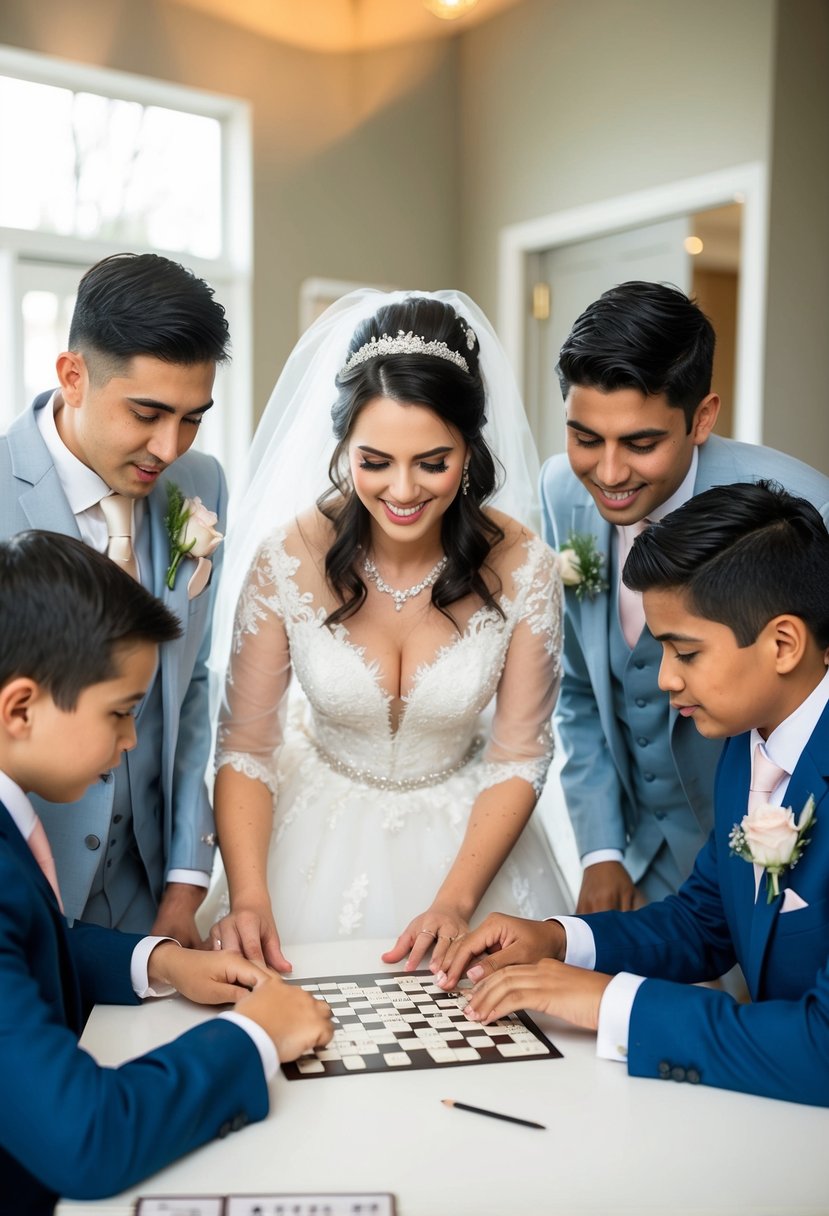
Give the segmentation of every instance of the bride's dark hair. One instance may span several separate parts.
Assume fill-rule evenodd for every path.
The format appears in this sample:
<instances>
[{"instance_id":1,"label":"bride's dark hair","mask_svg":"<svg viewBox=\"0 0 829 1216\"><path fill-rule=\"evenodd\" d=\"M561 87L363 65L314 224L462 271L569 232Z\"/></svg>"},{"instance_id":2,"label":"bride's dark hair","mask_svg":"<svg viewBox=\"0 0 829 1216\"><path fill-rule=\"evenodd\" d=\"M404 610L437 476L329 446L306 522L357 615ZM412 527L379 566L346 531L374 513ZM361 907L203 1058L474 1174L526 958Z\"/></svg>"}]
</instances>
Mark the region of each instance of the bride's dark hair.
<instances>
[{"instance_id":1,"label":"bride's dark hair","mask_svg":"<svg viewBox=\"0 0 829 1216\"><path fill-rule=\"evenodd\" d=\"M476 336L448 303L418 296L382 308L355 329L345 361L372 340L401 333L444 344L464 359L469 371L444 357L416 352L376 355L341 371L335 380L339 395L332 408L333 431L338 442L328 469L332 486L318 499L318 508L332 523L335 535L325 557L326 578L342 604L326 620L329 625L348 619L360 606L366 597L366 586L359 572L360 559L370 543L370 516L354 491L347 468L347 442L356 418L364 406L379 396L426 407L460 432L468 447L468 493L459 492L441 518L441 540L448 561L432 590L430 601L454 623L448 606L474 592L486 605L504 615L481 573L492 548L505 537L503 531L481 508L498 486L497 464L482 435L485 418L485 390L479 367L479 348Z\"/></svg>"}]
</instances>

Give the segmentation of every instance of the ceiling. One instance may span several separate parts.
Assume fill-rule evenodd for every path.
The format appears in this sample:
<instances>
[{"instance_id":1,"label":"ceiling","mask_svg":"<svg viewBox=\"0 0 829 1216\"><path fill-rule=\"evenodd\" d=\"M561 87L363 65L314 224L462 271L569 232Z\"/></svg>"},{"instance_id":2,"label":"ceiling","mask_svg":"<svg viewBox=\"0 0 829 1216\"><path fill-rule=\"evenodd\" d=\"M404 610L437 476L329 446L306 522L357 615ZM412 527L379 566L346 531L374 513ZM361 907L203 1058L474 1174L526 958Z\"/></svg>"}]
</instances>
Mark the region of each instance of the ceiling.
<instances>
[{"instance_id":1,"label":"ceiling","mask_svg":"<svg viewBox=\"0 0 829 1216\"><path fill-rule=\"evenodd\" d=\"M365 50L451 36L482 22L499 12L515 5L522 0L481 0L468 12L452 20L441 20L427 10L422 0L167 0L171 3L189 7L268 38L312 51L335 53Z\"/></svg>"}]
</instances>

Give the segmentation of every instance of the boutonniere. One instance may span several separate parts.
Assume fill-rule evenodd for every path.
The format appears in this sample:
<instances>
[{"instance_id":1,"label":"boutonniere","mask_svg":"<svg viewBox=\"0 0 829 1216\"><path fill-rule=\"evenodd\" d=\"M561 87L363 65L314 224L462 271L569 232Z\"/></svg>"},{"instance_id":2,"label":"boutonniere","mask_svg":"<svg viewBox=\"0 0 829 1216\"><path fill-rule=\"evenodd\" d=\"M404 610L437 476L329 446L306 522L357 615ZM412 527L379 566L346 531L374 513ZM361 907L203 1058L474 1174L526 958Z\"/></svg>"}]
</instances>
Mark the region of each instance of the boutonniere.
<instances>
[{"instance_id":1,"label":"boutonniere","mask_svg":"<svg viewBox=\"0 0 829 1216\"><path fill-rule=\"evenodd\" d=\"M557 563L562 582L565 586L573 587L576 597L581 600L586 594L591 598L608 589L608 585L603 576L604 558L597 548L595 537L588 534L572 533L568 538L563 548L557 552Z\"/></svg>"},{"instance_id":2,"label":"boutonniere","mask_svg":"<svg viewBox=\"0 0 829 1216\"><path fill-rule=\"evenodd\" d=\"M807 833L815 822L815 800L810 794L796 823L791 808L760 804L744 816L740 823L734 825L729 835L730 850L734 855L760 866L767 872L767 903L780 894L779 879L782 872L795 866L810 839Z\"/></svg>"},{"instance_id":3,"label":"boutonniere","mask_svg":"<svg viewBox=\"0 0 829 1216\"><path fill-rule=\"evenodd\" d=\"M167 587L173 590L180 563L186 555L199 560L199 568L204 560L209 575L209 564L206 560L214 553L223 539L223 535L215 527L218 517L203 504L200 497L186 498L176 483L170 483L167 488L168 504L165 521L170 543L170 561L165 578ZM207 583L206 574L200 581L199 590ZM199 592L188 587L191 597Z\"/></svg>"}]
</instances>

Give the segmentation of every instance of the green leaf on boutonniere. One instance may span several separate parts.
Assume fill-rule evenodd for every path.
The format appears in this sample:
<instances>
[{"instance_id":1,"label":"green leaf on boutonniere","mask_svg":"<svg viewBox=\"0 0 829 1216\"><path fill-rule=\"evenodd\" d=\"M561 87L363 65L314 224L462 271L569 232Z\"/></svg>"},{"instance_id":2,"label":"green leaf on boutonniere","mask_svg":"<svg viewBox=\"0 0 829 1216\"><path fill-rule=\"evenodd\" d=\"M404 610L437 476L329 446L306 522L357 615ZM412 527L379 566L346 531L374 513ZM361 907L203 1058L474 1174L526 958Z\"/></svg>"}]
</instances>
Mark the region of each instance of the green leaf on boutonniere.
<instances>
[{"instance_id":1,"label":"green leaf on boutonniere","mask_svg":"<svg viewBox=\"0 0 829 1216\"><path fill-rule=\"evenodd\" d=\"M565 587L572 587L576 596L580 601L586 595L591 598L607 590L608 584L603 576L604 558L597 548L596 538L589 534L571 533L562 549L558 551L557 556L560 575Z\"/></svg>"}]
</instances>

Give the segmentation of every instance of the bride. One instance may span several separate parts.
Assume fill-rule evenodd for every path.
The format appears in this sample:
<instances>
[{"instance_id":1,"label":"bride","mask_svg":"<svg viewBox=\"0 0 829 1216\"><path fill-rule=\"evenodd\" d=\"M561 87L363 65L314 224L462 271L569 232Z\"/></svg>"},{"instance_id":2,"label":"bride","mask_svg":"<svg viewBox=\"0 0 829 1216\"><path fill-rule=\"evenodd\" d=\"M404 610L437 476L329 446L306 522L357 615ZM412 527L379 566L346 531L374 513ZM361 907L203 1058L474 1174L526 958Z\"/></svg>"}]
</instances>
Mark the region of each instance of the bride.
<instances>
[{"instance_id":1,"label":"bride","mask_svg":"<svg viewBox=\"0 0 829 1216\"><path fill-rule=\"evenodd\" d=\"M214 802L221 858L199 921L217 948L237 949L282 971L291 969L281 945L350 936L398 938L382 959L415 969L431 949L433 970L473 916L497 908L531 919L572 906L542 827L531 818L552 754L551 716L560 678L561 594L554 553L521 521L531 520L536 458L514 380L496 337L480 310L460 293L409 295L362 291L343 298L300 341L281 376L253 444L254 473L229 535L218 626L219 666L229 650L224 699L219 715ZM500 462L506 467L506 482L492 506Z\"/></svg>"}]
</instances>

